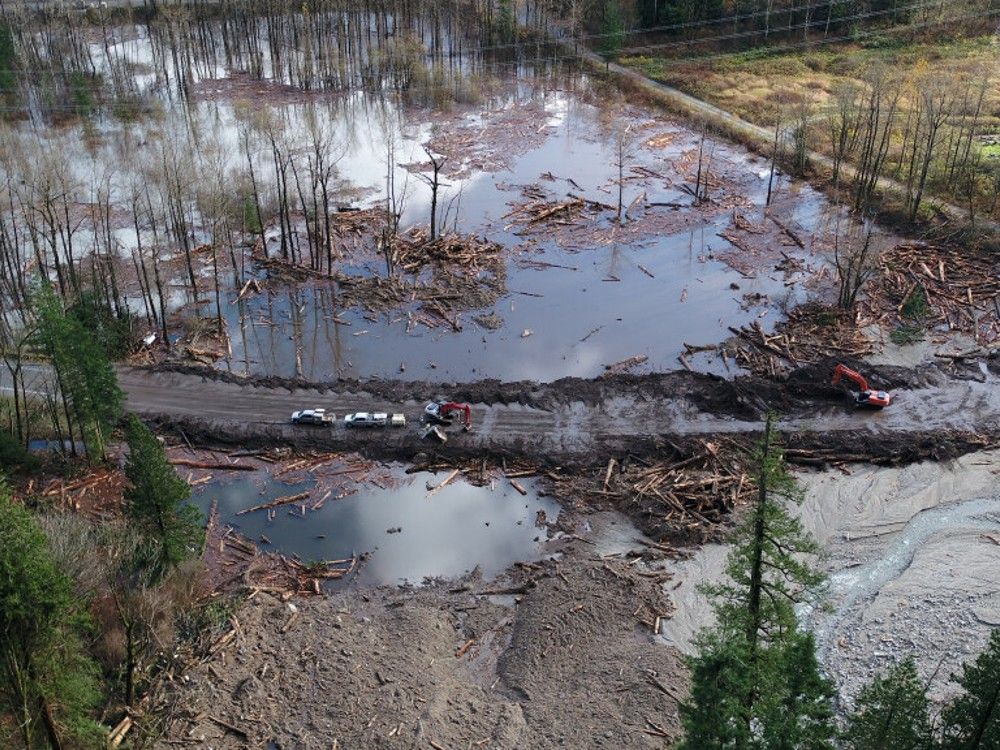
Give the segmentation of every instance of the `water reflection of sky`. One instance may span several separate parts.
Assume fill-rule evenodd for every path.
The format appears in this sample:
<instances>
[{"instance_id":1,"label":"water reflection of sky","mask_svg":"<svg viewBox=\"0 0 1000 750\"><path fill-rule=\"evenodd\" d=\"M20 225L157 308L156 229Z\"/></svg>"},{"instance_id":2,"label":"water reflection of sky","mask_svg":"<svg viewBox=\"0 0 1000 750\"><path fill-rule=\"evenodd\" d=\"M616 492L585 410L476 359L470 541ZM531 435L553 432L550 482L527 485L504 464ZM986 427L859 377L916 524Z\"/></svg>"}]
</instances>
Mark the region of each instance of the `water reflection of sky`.
<instances>
[{"instance_id":1,"label":"water reflection of sky","mask_svg":"<svg viewBox=\"0 0 1000 750\"><path fill-rule=\"evenodd\" d=\"M508 225L511 203L523 201L520 185L540 184L557 201L570 192L610 204L616 203L615 133L600 109L574 90L587 90L585 76L549 82L512 76L501 92L455 116L402 106L392 99L357 92L272 108L289 147L307 151L310 122L320 129L338 160L339 203L370 205L384 199L387 156L393 144L396 188L407 187L403 227L428 221L430 188L401 165L425 161L422 146L447 129L466 128L473 133L491 118L488 111L530 102L544 139L512 146L504 167L495 172L464 170L462 177L448 177L438 205L458 207L455 229L482 234L526 256L576 268L539 271L509 265L507 285L511 292L492 307L462 314L463 330L410 328L400 310L370 319L357 310L340 310L331 290L308 284L292 287L272 283L268 293L222 307L232 342L232 358L219 366L244 374L271 374L327 380L337 377L383 377L460 380L486 378L552 380L563 376L598 376L605 366L640 354L649 357L642 370L675 370L685 344L713 344L729 336L728 328L757 320L762 308L741 309L741 295L753 292L777 301L789 293L783 277L768 270L749 280L713 259L712 253L733 249L716 235L730 224L728 210L692 216L660 234L606 245L561 249L543 238L515 236ZM226 176L244 169L239 106L232 100L194 97L185 113L177 102L159 119L126 124L105 119L86 126L103 137L87 138L83 126L47 130L39 142L80 185L105 184L115 200L124 203L136 180L159 164L161 142L189 143L202 155L220 152ZM663 177L626 183L624 205L636 199L689 203L680 155L697 147L699 135L636 109L629 122L637 126L627 165L647 167ZM751 218L758 218L768 182L757 177L765 165L738 148L721 144L710 147L716 170L735 182L726 189L752 202ZM807 234L826 219L829 204L812 190L779 181L778 193L789 199L783 209ZM152 43L141 27L111 48L139 66L172 63L151 53ZM257 142L257 176L265 193L274 181L267 142ZM113 232L120 256L128 265L138 238L127 224ZM164 280L168 304L176 309L188 300L183 277ZM479 327L472 318L494 312L505 324L498 331ZM78 253L94 241L89 224L81 225L75 237ZM725 374L723 362L692 359L692 365ZM204 63L196 77L223 77L227 72ZM153 179L150 200L160 216L166 212ZM350 272L382 273L381 262L374 260ZM656 149L641 145L649 136L670 134ZM759 322L768 330L779 317L774 308ZM156 238L143 228L140 239L147 249ZM133 298L129 306L142 312L142 300ZM233 301L236 290L227 288L222 297ZM196 244L210 240L204 232L197 232ZM99 44L92 50L97 59L105 53ZM201 311L214 316L211 301Z\"/></svg>"},{"instance_id":2,"label":"water reflection of sky","mask_svg":"<svg viewBox=\"0 0 1000 750\"><path fill-rule=\"evenodd\" d=\"M756 320L761 309L741 309L741 294L756 293L777 299L789 293L780 273L745 279L709 256L730 247L716 235L730 224L731 216L723 211L673 233L618 245L562 249L549 241L515 236L504 227L511 203L522 200L516 185L540 183L558 199L570 192L605 202L614 201L614 142L601 127L598 109L561 92L544 100L557 126L543 143L512 161L508 170L467 180L462 186L460 230L480 232L519 251L524 240L532 240L530 257L578 269L532 270L509 264L507 287L512 291L492 308L464 313L462 332L418 326L408 331L406 318L397 311L374 320L356 311L339 311L329 288L280 289L226 310L233 343L231 367L235 372L279 374L317 380L348 377L448 378L458 380L485 378L551 380L566 376L594 377L610 364L639 354L649 357L645 369L674 370L685 343L711 344L729 336L728 327ZM715 158L746 175L741 186L747 198L762 203L766 184L757 178L747 155L729 147L718 147ZM669 174L671 160L693 143L691 134L663 124L677 139L661 153L637 148L634 162ZM675 185L654 181L625 187L625 204L643 192L652 201L678 201L683 195ZM807 188L795 199L796 219L814 227L823 217L824 200ZM500 330L489 330L474 323L475 315L495 312L505 323ZM415 222L426 209L426 197L414 192L409 202ZM551 172L557 180L538 182L544 172ZM776 319L773 314L762 322L767 329ZM380 272L375 261L369 272Z\"/></svg>"},{"instance_id":3,"label":"water reflection of sky","mask_svg":"<svg viewBox=\"0 0 1000 750\"><path fill-rule=\"evenodd\" d=\"M246 478L226 483L213 483L197 489L194 501L206 512L216 500L221 520L254 540L266 535L273 545L265 548L299 556L304 561L342 559L370 551L371 555L358 572L358 581L369 584L420 582L426 577L456 577L478 566L486 578L494 576L518 560L538 559L547 530L535 526L536 514L543 509L551 522L560 512L556 502L536 496L533 480L519 480L530 493L522 498L506 481L494 487L476 487L457 480L429 497L426 482L434 486L446 476L423 473L407 476L396 470L401 486L386 489L364 484L358 493L339 500L330 499L319 509L301 517L298 506L278 507L274 520L268 522L266 510L237 517L240 509L310 489L310 483L293 485L271 480L261 490Z\"/></svg>"}]
</instances>

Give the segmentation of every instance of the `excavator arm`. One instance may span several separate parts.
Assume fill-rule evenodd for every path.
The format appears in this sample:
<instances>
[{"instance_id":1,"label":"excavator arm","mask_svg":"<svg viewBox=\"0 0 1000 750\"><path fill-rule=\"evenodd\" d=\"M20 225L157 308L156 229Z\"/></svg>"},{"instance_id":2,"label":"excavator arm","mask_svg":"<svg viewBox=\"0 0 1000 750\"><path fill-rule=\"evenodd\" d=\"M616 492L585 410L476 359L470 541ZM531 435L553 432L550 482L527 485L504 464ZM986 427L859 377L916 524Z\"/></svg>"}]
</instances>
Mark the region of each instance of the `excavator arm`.
<instances>
[{"instance_id":1,"label":"excavator arm","mask_svg":"<svg viewBox=\"0 0 1000 750\"><path fill-rule=\"evenodd\" d=\"M892 399L891 395L884 391L875 391L870 389L867 380L859 373L839 363L835 368L832 382L833 386L839 384L844 377L858 385L859 391L855 398L855 402L858 407L869 409L881 409L889 405Z\"/></svg>"},{"instance_id":2,"label":"excavator arm","mask_svg":"<svg viewBox=\"0 0 1000 750\"><path fill-rule=\"evenodd\" d=\"M469 404L457 402L430 402L425 408L425 419L438 424L451 424L456 413L461 413L462 417L463 430L466 431L470 430L472 425L471 408Z\"/></svg>"},{"instance_id":3,"label":"excavator arm","mask_svg":"<svg viewBox=\"0 0 1000 750\"><path fill-rule=\"evenodd\" d=\"M471 417L471 408L468 404L455 402L449 402L441 405L440 409L442 416L447 417L456 412L462 412L464 429L469 430L472 424Z\"/></svg>"},{"instance_id":4,"label":"excavator arm","mask_svg":"<svg viewBox=\"0 0 1000 750\"><path fill-rule=\"evenodd\" d=\"M856 384L862 392L870 390L866 379L859 373L842 364L838 364L835 369L832 384L837 385L840 383L842 378L846 378Z\"/></svg>"}]
</instances>

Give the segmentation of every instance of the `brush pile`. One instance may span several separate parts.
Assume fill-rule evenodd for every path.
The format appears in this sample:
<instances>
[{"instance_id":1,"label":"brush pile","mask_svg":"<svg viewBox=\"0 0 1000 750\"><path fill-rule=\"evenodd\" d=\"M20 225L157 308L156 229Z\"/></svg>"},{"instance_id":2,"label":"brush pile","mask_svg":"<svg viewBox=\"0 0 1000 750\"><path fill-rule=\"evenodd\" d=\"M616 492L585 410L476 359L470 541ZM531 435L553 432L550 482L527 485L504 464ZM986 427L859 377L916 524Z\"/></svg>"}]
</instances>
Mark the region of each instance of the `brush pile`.
<instances>
[{"instance_id":1,"label":"brush pile","mask_svg":"<svg viewBox=\"0 0 1000 750\"><path fill-rule=\"evenodd\" d=\"M733 357L737 365L756 375L772 378L778 378L803 365L813 364L834 355L859 359L873 352L873 344L860 329L851 313L816 303L808 303L790 310L786 320L779 323L773 333L766 333L758 321L740 328L729 327L736 339L722 349L724 355Z\"/></svg>"},{"instance_id":2,"label":"brush pile","mask_svg":"<svg viewBox=\"0 0 1000 750\"><path fill-rule=\"evenodd\" d=\"M680 543L701 543L715 538L734 510L750 500L756 485L744 467L744 451L734 443L699 441L689 450L675 449L675 458L652 463L629 458L621 462L612 458L604 470L579 477L565 477L556 487L561 498L577 497L600 498L637 521L640 529L653 538Z\"/></svg>"},{"instance_id":3,"label":"brush pile","mask_svg":"<svg viewBox=\"0 0 1000 750\"><path fill-rule=\"evenodd\" d=\"M184 320L185 333L180 342L180 349L187 358L204 365L213 366L216 361L227 356L231 356L231 343L227 332L221 328L217 319L213 317L192 317Z\"/></svg>"},{"instance_id":4,"label":"brush pile","mask_svg":"<svg viewBox=\"0 0 1000 750\"><path fill-rule=\"evenodd\" d=\"M577 197L572 197L567 201L548 201L544 199L534 200L517 206L502 218L513 220L513 224L522 224L530 226L546 222L566 225L571 224L581 217L588 204L584 199Z\"/></svg>"},{"instance_id":5,"label":"brush pile","mask_svg":"<svg viewBox=\"0 0 1000 750\"><path fill-rule=\"evenodd\" d=\"M981 346L1000 341L1000 281L996 261L981 254L960 247L940 247L914 243L902 243L882 254L879 260L879 274L872 281L862 307L866 318L891 328L907 320L922 318L924 324L971 335Z\"/></svg>"},{"instance_id":6,"label":"brush pile","mask_svg":"<svg viewBox=\"0 0 1000 750\"><path fill-rule=\"evenodd\" d=\"M209 518L205 556L213 591L224 591L235 585L253 590L273 593L284 599L295 597L321 594L323 581L340 579L355 572L359 561L357 557L335 560L324 560L307 564L281 554L261 552L257 544L229 527L221 527L217 512L214 508Z\"/></svg>"},{"instance_id":7,"label":"brush pile","mask_svg":"<svg viewBox=\"0 0 1000 750\"><path fill-rule=\"evenodd\" d=\"M495 275L502 264L503 247L497 243L488 241L476 235L446 234L431 240L426 230L421 227L396 238L394 243L395 265L406 273L416 275L429 265L448 270L453 274L475 277L484 272Z\"/></svg>"}]
</instances>

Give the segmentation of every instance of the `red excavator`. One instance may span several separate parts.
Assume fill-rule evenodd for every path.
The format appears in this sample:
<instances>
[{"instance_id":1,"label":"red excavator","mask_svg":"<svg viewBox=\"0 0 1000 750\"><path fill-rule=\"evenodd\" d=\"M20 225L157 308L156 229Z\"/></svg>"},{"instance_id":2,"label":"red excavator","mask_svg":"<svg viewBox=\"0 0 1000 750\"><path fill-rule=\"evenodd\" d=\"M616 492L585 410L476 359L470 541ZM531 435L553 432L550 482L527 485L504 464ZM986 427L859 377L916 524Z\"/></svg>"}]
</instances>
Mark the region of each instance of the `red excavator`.
<instances>
[{"instance_id":1,"label":"red excavator","mask_svg":"<svg viewBox=\"0 0 1000 750\"><path fill-rule=\"evenodd\" d=\"M425 408L424 413L427 420L434 424L439 424L448 425L452 424L457 413L461 412L463 416L463 431L468 431L471 427L472 423L471 414L471 408L467 403L449 402L430 402Z\"/></svg>"},{"instance_id":2,"label":"red excavator","mask_svg":"<svg viewBox=\"0 0 1000 750\"><path fill-rule=\"evenodd\" d=\"M891 395L884 391L870 390L867 381L861 374L849 368L842 364L838 364L835 369L832 381L833 386L839 384L842 378L846 378L858 385L860 391L855 397L855 406L868 409L882 409L891 403Z\"/></svg>"}]
</instances>

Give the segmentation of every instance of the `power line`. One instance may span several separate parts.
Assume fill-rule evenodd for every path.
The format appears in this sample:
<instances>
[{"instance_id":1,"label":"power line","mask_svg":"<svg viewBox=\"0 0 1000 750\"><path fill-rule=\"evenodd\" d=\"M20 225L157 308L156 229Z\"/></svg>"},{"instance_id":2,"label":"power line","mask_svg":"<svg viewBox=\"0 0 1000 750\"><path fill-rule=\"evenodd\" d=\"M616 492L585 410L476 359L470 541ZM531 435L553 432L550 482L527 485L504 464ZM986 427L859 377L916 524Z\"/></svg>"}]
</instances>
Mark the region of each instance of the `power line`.
<instances>
[{"instance_id":1,"label":"power line","mask_svg":"<svg viewBox=\"0 0 1000 750\"><path fill-rule=\"evenodd\" d=\"M677 23L617 32L594 33L574 35L571 40L577 42L623 36L643 35L740 22L766 16L790 16L810 9L811 5L807 4L778 10L762 10L742 15ZM937 0L925 0L912 5L883 10L836 17L836 22L841 23L845 21L902 13L915 8L939 6ZM655 49L676 44L697 44L707 42L749 37L765 32L761 29L685 40L674 40L658 45L646 45L642 48ZM512 49L522 49L527 45L519 42L496 45L480 46L471 51L458 53L450 52L446 53L449 58L480 55L484 52ZM798 30L826 25L826 21L817 20L773 28L773 33L779 34L791 29ZM857 0L829 0L826 9L854 2Z\"/></svg>"},{"instance_id":2,"label":"power line","mask_svg":"<svg viewBox=\"0 0 1000 750\"><path fill-rule=\"evenodd\" d=\"M688 40L674 40L669 42L632 47L627 49L628 53L633 53L710 42L728 41L762 35L765 31L758 29L731 33L724 35ZM905 12L939 6L938 0L918 0L910 5L892 9L859 13L838 18L838 23L857 20L865 20ZM772 33L778 34L793 30L796 31L811 28L814 24L810 22L784 26L779 29L772 30ZM942 23L946 21L934 21Z\"/></svg>"},{"instance_id":3,"label":"power line","mask_svg":"<svg viewBox=\"0 0 1000 750\"><path fill-rule=\"evenodd\" d=\"M777 11L762 10L738 16L721 17L716 19L709 19L634 29L620 32L607 32L572 35L571 40L576 41L591 40L634 35L646 35L671 31L678 31L709 26L725 24L734 24L769 15L775 16L790 15L807 10L813 6L808 1L806 6L795 6ZM524 44L513 44L494 45L478 48L479 51L490 51L522 47ZM833 7L857 1L855 0L829 0L828 7ZM821 25L826 22L818 22L810 25Z\"/></svg>"},{"instance_id":4,"label":"power line","mask_svg":"<svg viewBox=\"0 0 1000 750\"><path fill-rule=\"evenodd\" d=\"M919 23L913 23L888 29L883 28L831 37L827 37L817 41L810 40L774 47L763 47L750 50L734 51L681 58L666 58L661 61L668 65L676 65L708 61L747 54L749 52L760 52L762 56L768 56L805 47L811 47L879 36L888 32L929 27L939 25L943 26L954 22L979 18L989 18L1000 15L1000 8L991 11L972 13L961 16L956 16L946 20L936 20Z\"/></svg>"},{"instance_id":5,"label":"power line","mask_svg":"<svg viewBox=\"0 0 1000 750\"><path fill-rule=\"evenodd\" d=\"M1000 8L992 11L965 14L944 20L937 19L890 28L883 28L814 40L806 40L792 44L762 48L758 48L763 55L772 55L807 47L812 48L847 41L853 41L896 31L930 27L976 18L989 18L1000 15ZM483 68L489 70L508 67L517 68L548 62L554 63L583 60L585 56L576 52L547 57L527 58L510 62L483 62ZM744 50L678 58L664 58L661 62L667 65L679 65L704 62L746 54ZM681 44L671 43L624 48L617 53L622 56L654 49L662 49ZM52 105L42 109L47 112L56 111L81 112L81 107L72 105ZM931 7L938 4L932 0L926 0L907 6L902 10ZM884 15L886 10L845 17L843 20L868 18ZM0 104L0 112L23 112L26 108ZM745 38L745 33L718 36L713 41L723 41L728 39ZM326 92L320 91L320 95L340 91L332 89ZM356 80L363 85L363 76Z\"/></svg>"}]
</instances>

